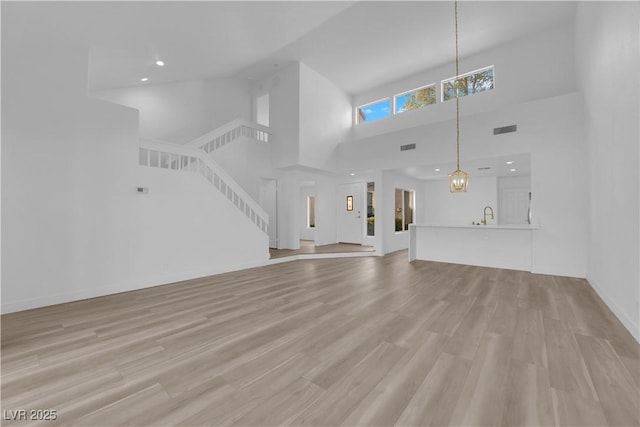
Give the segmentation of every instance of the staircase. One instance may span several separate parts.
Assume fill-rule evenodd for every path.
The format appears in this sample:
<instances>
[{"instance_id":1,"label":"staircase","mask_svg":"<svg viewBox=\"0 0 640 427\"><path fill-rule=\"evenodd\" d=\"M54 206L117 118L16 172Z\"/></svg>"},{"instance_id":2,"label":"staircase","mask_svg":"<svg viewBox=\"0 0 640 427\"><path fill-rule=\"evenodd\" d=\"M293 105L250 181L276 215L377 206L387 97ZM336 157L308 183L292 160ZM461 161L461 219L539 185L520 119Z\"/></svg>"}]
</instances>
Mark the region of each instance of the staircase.
<instances>
[{"instance_id":1,"label":"staircase","mask_svg":"<svg viewBox=\"0 0 640 427\"><path fill-rule=\"evenodd\" d=\"M227 144L242 138L247 138L267 143L270 139L271 133L269 128L243 119L236 119L216 129L201 136L186 144L187 147L199 149L206 153L210 153L221 148Z\"/></svg>"},{"instance_id":2,"label":"staircase","mask_svg":"<svg viewBox=\"0 0 640 427\"><path fill-rule=\"evenodd\" d=\"M210 157L230 176L255 200L260 200L261 177L273 175L271 153L271 148L272 135L269 128L243 119L236 119L212 131L205 134L186 144L186 146L196 149Z\"/></svg>"},{"instance_id":3,"label":"staircase","mask_svg":"<svg viewBox=\"0 0 640 427\"><path fill-rule=\"evenodd\" d=\"M162 141L152 140L140 140L138 165L148 167L164 169L171 171L195 173L200 175L219 191L241 212L264 233L268 234L268 215L253 198L249 196L235 180L217 163L213 159L203 147L214 150L240 137L260 138L267 143L269 134L262 129L240 124L227 129L219 128L184 146ZM193 143L202 139L202 145Z\"/></svg>"}]
</instances>

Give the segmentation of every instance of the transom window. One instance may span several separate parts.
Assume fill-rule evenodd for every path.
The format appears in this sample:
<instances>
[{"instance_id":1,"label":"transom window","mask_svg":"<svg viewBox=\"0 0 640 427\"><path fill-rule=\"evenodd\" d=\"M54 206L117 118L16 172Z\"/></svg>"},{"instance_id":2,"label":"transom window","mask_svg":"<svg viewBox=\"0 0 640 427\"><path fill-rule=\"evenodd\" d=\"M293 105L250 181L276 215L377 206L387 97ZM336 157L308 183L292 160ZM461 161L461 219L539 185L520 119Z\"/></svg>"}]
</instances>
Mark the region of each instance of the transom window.
<instances>
[{"instance_id":1,"label":"transom window","mask_svg":"<svg viewBox=\"0 0 640 427\"><path fill-rule=\"evenodd\" d=\"M456 98L456 89L458 93L458 97L461 97L494 89L494 66L490 66L485 68L461 75L442 81L442 100L445 101Z\"/></svg>"},{"instance_id":2,"label":"transom window","mask_svg":"<svg viewBox=\"0 0 640 427\"><path fill-rule=\"evenodd\" d=\"M382 118L390 116L391 112L391 103L390 98L386 98L381 100L361 106L356 109L357 117L357 123L361 123L368 122Z\"/></svg>"},{"instance_id":3,"label":"transom window","mask_svg":"<svg viewBox=\"0 0 640 427\"><path fill-rule=\"evenodd\" d=\"M390 98L385 98L359 106L355 110L356 115L355 120L356 124L364 123L410 111L421 109L427 106L436 104L436 82L428 85L397 94ZM445 101L478 93L494 89L494 65L446 79L441 81L441 101Z\"/></svg>"},{"instance_id":4,"label":"transom window","mask_svg":"<svg viewBox=\"0 0 640 427\"><path fill-rule=\"evenodd\" d=\"M408 91L394 96L394 114L404 113L403 112L416 110L432 104L436 104L436 92L435 83L430 85Z\"/></svg>"}]
</instances>

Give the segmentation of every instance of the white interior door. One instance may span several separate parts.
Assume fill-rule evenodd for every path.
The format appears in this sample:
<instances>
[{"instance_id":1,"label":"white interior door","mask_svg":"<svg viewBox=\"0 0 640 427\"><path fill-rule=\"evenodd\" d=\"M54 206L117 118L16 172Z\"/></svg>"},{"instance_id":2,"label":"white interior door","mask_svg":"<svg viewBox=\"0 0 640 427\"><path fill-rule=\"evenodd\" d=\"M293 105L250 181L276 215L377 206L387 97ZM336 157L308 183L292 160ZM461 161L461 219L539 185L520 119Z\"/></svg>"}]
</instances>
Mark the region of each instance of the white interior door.
<instances>
[{"instance_id":1,"label":"white interior door","mask_svg":"<svg viewBox=\"0 0 640 427\"><path fill-rule=\"evenodd\" d=\"M362 244L363 219L362 210L362 185L358 183L354 184L344 184L339 186L337 206L338 218L337 227L338 241L344 243Z\"/></svg>"}]
</instances>

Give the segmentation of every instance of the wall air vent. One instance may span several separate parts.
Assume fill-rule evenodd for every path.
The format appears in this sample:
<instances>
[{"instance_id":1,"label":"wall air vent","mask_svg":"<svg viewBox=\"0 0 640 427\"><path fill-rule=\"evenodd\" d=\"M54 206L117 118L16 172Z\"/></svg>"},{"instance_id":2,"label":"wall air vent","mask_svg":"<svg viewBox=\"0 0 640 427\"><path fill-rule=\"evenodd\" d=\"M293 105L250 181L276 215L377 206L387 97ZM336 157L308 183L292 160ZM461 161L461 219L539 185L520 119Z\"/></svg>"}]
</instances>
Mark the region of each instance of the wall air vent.
<instances>
[{"instance_id":1,"label":"wall air vent","mask_svg":"<svg viewBox=\"0 0 640 427\"><path fill-rule=\"evenodd\" d=\"M517 126L515 125L509 125L511 126L507 126L496 128L493 129L493 134L496 135L501 134L514 132L517 130Z\"/></svg>"},{"instance_id":2,"label":"wall air vent","mask_svg":"<svg viewBox=\"0 0 640 427\"><path fill-rule=\"evenodd\" d=\"M403 151L412 150L416 148L416 144L414 142L413 144L409 144L403 145L400 147L400 151Z\"/></svg>"}]
</instances>

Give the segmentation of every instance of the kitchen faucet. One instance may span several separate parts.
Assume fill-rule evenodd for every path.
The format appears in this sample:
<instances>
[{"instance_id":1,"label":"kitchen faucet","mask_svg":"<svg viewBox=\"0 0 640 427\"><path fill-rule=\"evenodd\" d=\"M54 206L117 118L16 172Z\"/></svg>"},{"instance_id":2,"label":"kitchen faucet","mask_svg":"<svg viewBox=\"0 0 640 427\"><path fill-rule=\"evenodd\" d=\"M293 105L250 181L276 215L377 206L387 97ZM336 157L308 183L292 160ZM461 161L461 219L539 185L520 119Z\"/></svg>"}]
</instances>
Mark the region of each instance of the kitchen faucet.
<instances>
[{"instance_id":1,"label":"kitchen faucet","mask_svg":"<svg viewBox=\"0 0 640 427\"><path fill-rule=\"evenodd\" d=\"M483 218L482 223L483 225L487 225L487 209L489 210L490 218L493 219L494 219L494 214L493 210L490 206L486 206L483 211Z\"/></svg>"}]
</instances>

